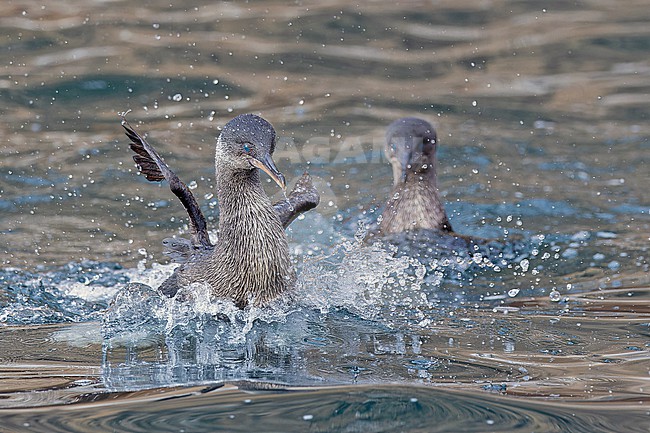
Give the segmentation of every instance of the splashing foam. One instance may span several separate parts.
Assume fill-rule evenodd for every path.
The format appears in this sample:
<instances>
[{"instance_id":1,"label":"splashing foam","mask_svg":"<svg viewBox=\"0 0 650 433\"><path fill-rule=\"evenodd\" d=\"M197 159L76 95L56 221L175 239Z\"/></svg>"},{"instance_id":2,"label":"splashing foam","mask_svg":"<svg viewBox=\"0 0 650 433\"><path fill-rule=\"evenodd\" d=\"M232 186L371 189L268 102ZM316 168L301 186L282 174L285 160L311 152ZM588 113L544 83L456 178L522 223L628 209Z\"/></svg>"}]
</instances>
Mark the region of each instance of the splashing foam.
<instances>
[{"instance_id":1,"label":"splashing foam","mask_svg":"<svg viewBox=\"0 0 650 433\"><path fill-rule=\"evenodd\" d=\"M212 298L210 286L202 283L195 283L180 289L172 299L162 295L156 288L172 273L175 266L167 266L163 268L159 265L154 265L153 269L145 270L133 278L144 283L130 283L121 289L112 301L104 316L102 329L104 337L115 343L130 343L135 342L150 334L163 334L167 335L184 330L201 333L204 327L215 320L221 323L220 331L213 337L229 344L242 344L256 322L282 322L295 307L290 307L288 298L282 298L263 308L250 306L242 310L230 300Z\"/></svg>"},{"instance_id":2,"label":"splashing foam","mask_svg":"<svg viewBox=\"0 0 650 433\"><path fill-rule=\"evenodd\" d=\"M173 272L174 267L157 265L148 270L141 267L130 279L146 282L147 291L142 285L130 284L117 296L110 306L104 328L106 336L111 337L138 328L149 327L152 331L168 335L182 329L196 331L212 320L225 323L214 338L234 343L244 342L256 323L273 324L285 323L299 316L304 317L315 313L327 314L333 311L343 310L364 320L376 320L389 327L406 326L429 326L443 310L440 288L443 281L454 280L471 282L477 271L486 270L499 274L514 262L520 273L526 273L531 266L530 262L536 254L527 254L514 245L489 243L469 254L453 254L434 257L423 254L404 254L395 246L378 242L369 245L365 240L367 229L361 224L353 240L344 240L319 257L309 257L299 264L299 279L296 289L263 308L251 306L241 310L228 300L212 298L210 288L203 284L194 284L182 289L171 299L162 296L154 289ZM450 294L462 303L463 292ZM534 252L541 242L532 242ZM149 315L151 320L141 319ZM505 288L502 297L507 297Z\"/></svg>"},{"instance_id":3,"label":"splashing foam","mask_svg":"<svg viewBox=\"0 0 650 433\"><path fill-rule=\"evenodd\" d=\"M176 330L194 328L209 320L218 319L228 324L217 337L233 343L244 341L256 322L273 323L282 323L292 314L300 311L308 315L315 310L323 314L335 309L343 309L364 319L375 320L389 316L405 316L422 307L430 308L432 304L424 291L420 290L426 273L426 267L417 260L406 256L396 258L397 247L386 247L380 243L369 245L364 243L365 230L361 229L352 240L344 241L322 256L302 263L299 281L296 289L263 308L250 306L242 310L236 307L232 301L212 298L210 288L198 282L180 290L175 297L170 299L160 295L155 289L169 274L170 268L158 265L131 277L146 284L129 283L113 300L104 320L104 335L108 338L129 338L132 330L149 328L152 332L163 332L168 335Z\"/></svg>"},{"instance_id":4,"label":"splashing foam","mask_svg":"<svg viewBox=\"0 0 650 433\"><path fill-rule=\"evenodd\" d=\"M392 246L386 247L380 243L366 246L358 235L354 241L345 241L336 247L332 253L304 264L297 291L303 304L325 312L332 308L343 308L365 319L374 320L380 318L387 308L395 313L398 308L414 308L431 305L426 295L421 289L427 269L416 259L404 256L400 257L395 256L397 249Z\"/></svg>"}]
</instances>

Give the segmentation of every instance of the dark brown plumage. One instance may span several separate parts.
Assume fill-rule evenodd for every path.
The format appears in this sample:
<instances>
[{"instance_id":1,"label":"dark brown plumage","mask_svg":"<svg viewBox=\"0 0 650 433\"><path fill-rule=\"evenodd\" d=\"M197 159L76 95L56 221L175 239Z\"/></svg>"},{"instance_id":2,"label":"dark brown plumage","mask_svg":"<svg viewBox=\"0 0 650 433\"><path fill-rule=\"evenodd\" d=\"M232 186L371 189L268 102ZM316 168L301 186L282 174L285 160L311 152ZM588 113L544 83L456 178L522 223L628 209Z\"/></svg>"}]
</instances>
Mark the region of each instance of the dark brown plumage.
<instances>
[{"instance_id":1,"label":"dark brown plumage","mask_svg":"<svg viewBox=\"0 0 650 433\"><path fill-rule=\"evenodd\" d=\"M263 170L282 187L286 187L284 177L277 169L271 157L275 147L276 135L272 126L263 118L250 114L238 116L226 124L217 140L215 158L217 196L220 212L217 245L210 244L204 218L191 192L168 167L152 147L123 120L123 126L132 142L131 147L136 154L134 160L147 179L153 181L166 179L187 210L190 217L192 232L192 241L165 239L166 254L182 264L159 288L165 295L174 296L179 288L197 282L207 283L215 297L232 299L240 308L249 304L264 305L292 287L295 281L295 272L290 261L286 236L284 230L299 214L316 206L320 198L309 176L305 173L287 199L290 205L282 201L273 206L261 185L259 170Z\"/></svg>"}]
</instances>

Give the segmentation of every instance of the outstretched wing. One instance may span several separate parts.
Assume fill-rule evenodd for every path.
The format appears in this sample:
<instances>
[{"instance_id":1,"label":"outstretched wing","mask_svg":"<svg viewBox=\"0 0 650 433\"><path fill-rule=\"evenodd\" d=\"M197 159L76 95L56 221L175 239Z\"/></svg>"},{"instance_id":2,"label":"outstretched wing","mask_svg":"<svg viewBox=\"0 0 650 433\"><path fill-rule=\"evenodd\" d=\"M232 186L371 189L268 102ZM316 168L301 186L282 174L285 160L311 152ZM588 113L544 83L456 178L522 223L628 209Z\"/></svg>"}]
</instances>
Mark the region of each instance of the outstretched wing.
<instances>
[{"instance_id":1,"label":"outstretched wing","mask_svg":"<svg viewBox=\"0 0 650 433\"><path fill-rule=\"evenodd\" d=\"M274 204L274 208L279 217L282 224L285 229L301 214L310 210L317 206L320 200L320 197L317 190L314 186L311 177L306 171L299 179L293 189L285 200L280 201Z\"/></svg>"},{"instance_id":2,"label":"outstretched wing","mask_svg":"<svg viewBox=\"0 0 650 433\"><path fill-rule=\"evenodd\" d=\"M122 121L121 123L131 141L130 146L135 154L133 158L142 174L150 181L161 181L164 179L168 181L171 191L178 197L185 208L189 216L193 243L206 248L212 248L213 246L209 239L206 221L195 198L189 189L168 166L149 143L132 128L123 115L121 115Z\"/></svg>"}]
</instances>

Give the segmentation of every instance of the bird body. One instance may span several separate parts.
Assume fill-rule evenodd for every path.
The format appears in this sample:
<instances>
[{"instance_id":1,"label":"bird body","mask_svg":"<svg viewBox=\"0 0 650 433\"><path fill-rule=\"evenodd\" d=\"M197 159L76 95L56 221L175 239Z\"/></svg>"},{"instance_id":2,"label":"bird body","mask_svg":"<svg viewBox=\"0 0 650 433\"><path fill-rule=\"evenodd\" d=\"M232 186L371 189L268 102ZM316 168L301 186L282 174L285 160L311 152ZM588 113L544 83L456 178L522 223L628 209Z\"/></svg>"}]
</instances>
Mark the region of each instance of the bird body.
<instances>
[{"instance_id":1,"label":"bird body","mask_svg":"<svg viewBox=\"0 0 650 433\"><path fill-rule=\"evenodd\" d=\"M123 120L123 124L131 141L131 147L135 153L134 159L147 179L154 181L165 179L169 181L171 190L178 196L189 214L193 240L165 240L166 253L181 264L170 278L163 282L159 289L165 296L175 296L179 289L195 283L203 283L209 286L213 297L233 300L240 309L250 304L263 305L293 287L296 277L290 258L285 229L299 214L317 206L320 197L305 172L286 200L273 205L263 189L260 178L260 170L265 172L284 190L286 181L271 159L277 136L271 124L259 116L244 114L236 117L225 125L217 140L215 153L216 193L220 211L217 243L213 246L207 234L205 220L191 192L168 167L152 147Z\"/></svg>"},{"instance_id":2,"label":"bird body","mask_svg":"<svg viewBox=\"0 0 650 433\"><path fill-rule=\"evenodd\" d=\"M379 228L383 233L392 234L419 229L438 230L451 232L451 226L448 220L435 184L423 180L408 182L395 187L383 213Z\"/></svg>"},{"instance_id":3,"label":"bird body","mask_svg":"<svg viewBox=\"0 0 650 433\"><path fill-rule=\"evenodd\" d=\"M177 285L183 287L195 282L208 283L215 297L231 299L239 306L244 306L251 302L257 305L264 305L292 287L295 281L295 273L290 259L286 235L279 218L261 184L258 170L246 172L233 173L223 169L217 173L217 197L220 208L218 235L218 241L213 250L205 255L199 255L181 266L177 271Z\"/></svg>"}]
</instances>

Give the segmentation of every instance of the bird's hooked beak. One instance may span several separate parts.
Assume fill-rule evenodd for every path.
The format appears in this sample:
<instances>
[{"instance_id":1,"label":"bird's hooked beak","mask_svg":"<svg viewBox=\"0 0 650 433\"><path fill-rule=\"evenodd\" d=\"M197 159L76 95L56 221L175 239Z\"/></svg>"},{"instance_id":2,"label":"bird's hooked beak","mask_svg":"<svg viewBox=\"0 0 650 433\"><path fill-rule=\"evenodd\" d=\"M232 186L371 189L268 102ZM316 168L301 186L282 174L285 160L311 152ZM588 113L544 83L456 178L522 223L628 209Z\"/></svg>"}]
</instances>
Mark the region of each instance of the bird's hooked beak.
<instances>
[{"instance_id":1,"label":"bird's hooked beak","mask_svg":"<svg viewBox=\"0 0 650 433\"><path fill-rule=\"evenodd\" d=\"M277 168L270 154L267 154L260 159L252 157L248 159L249 163L254 167L260 169L266 173L284 190L286 190L286 181L284 176Z\"/></svg>"}]
</instances>

